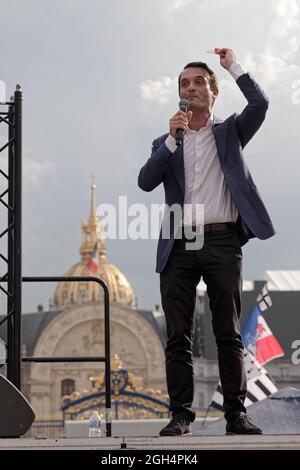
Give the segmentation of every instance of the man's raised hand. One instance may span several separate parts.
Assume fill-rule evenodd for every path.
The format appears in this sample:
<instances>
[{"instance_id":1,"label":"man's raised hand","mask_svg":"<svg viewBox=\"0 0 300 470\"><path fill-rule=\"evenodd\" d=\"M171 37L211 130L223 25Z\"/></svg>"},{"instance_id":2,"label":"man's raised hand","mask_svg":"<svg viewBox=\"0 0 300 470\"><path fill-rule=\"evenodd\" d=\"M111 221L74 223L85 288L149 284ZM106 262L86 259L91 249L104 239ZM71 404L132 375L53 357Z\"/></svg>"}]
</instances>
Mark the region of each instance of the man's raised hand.
<instances>
[{"instance_id":1,"label":"man's raised hand","mask_svg":"<svg viewBox=\"0 0 300 470\"><path fill-rule=\"evenodd\" d=\"M226 48L213 48L215 49L210 49L206 52L214 53L220 56L220 63L224 68L228 70L232 64L236 61L236 58L234 53L232 49Z\"/></svg>"}]
</instances>

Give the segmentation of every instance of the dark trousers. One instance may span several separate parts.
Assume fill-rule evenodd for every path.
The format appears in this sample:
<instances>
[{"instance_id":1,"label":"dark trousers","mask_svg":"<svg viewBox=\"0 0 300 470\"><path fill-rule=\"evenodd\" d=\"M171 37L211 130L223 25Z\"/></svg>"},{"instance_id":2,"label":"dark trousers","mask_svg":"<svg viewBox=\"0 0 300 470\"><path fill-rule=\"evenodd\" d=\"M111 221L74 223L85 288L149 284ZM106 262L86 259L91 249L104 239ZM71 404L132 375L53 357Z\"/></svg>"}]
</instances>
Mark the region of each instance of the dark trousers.
<instances>
[{"instance_id":1,"label":"dark trousers","mask_svg":"<svg viewBox=\"0 0 300 470\"><path fill-rule=\"evenodd\" d=\"M194 328L194 314L196 295L196 287L202 277L207 286L207 291L212 317L212 325L217 345L220 377L224 399L225 418L229 419L232 412L245 411L244 402L246 395L246 380L244 366L243 346L240 331L239 319L241 310L241 296L242 280L241 276L242 262L242 252L239 239L236 230L206 233L203 248L196 250L186 250L186 239L176 239L171 253L165 268L160 275L160 284L162 303L166 318L167 332L168 339L166 349L166 370L168 391L170 400L170 409L171 413L183 412L192 422L195 418L195 414L191 409L194 391L193 378L193 365L192 348Z\"/></svg>"}]
</instances>

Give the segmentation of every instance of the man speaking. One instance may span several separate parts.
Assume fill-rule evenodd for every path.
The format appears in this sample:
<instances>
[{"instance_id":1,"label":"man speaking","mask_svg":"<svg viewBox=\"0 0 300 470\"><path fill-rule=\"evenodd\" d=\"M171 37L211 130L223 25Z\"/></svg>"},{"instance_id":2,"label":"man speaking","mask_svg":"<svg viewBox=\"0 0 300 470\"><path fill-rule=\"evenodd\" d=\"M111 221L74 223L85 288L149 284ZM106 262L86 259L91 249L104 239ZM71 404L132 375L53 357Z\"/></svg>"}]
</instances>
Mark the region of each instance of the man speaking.
<instances>
[{"instance_id":1,"label":"man speaking","mask_svg":"<svg viewBox=\"0 0 300 470\"><path fill-rule=\"evenodd\" d=\"M236 60L234 52L227 48L217 48L212 51L220 56L220 64L231 74L248 103L240 114L234 113L225 120L218 119L212 112L213 105L218 95L218 81L215 73L204 62L193 62L186 65L178 80L180 98L187 106L174 114L169 121L169 133L154 140L150 157L140 171L137 184L143 191L151 191L163 182L167 207L178 203L185 213L185 208L204 204L204 222L200 223L194 210L188 223L184 216L180 227L170 220L171 232L169 238L163 237L161 231L158 244L156 272L160 273L160 291L167 325L166 372L172 418L169 424L160 431L160 436L191 435L191 424L196 416L192 409L193 395L193 365L192 350L196 288L202 276L206 285L212 316L212 323L218 351L220 378L223 391L227 434L262 434L261 430L249 420L244 405L246 394L246 381L243 358L243 349L239 321L241 310L242 270L242 246L251 238L267 239L275 233L270 218L257 190L243 156L242 150L254 135L264 121L269 102L262 89ZM196 249L187 249L188 233L190 228L194 234L204 233L204 244Z\"/></svg>"}]
</instances>

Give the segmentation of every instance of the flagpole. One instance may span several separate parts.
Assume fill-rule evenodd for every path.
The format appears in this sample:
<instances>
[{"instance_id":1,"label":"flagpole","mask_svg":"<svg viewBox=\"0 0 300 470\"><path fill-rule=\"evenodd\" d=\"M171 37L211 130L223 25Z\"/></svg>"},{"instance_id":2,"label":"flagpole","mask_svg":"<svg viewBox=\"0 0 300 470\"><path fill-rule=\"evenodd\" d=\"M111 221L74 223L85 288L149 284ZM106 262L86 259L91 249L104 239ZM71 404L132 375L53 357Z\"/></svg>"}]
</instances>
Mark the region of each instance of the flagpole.
<instances>
[{"instance_id":1,"label":"flagpole","mask_svg":"<svg viewBox=\"0 0 300 470\"><path fill-rule=\"evenodd\" d=\"M207 407L206 413L203 420L201 424L201 427L204 426L205 422L206 422L207 416L211 407L211 404L209 404L208 409Z\"/></svg>"}]
</instances>

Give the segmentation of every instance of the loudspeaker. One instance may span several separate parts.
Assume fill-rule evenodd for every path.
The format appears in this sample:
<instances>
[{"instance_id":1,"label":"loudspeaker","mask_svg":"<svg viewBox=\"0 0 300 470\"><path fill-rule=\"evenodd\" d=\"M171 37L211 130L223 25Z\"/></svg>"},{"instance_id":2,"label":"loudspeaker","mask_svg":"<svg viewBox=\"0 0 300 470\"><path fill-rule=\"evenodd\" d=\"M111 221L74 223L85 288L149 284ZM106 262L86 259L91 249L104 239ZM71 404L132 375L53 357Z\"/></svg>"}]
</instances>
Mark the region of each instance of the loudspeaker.
<instances>
[{"instance_id":1,"label":"loudspeaker","mask_svg":"<svg viewBox=\"0 0 300 470\"><path fill-rule=\"evenodd\" d=\"M31 426L35 418L35 414L30 404L17 388L13 384L0 374L0 438L6 438L19 437L25 434Z\"/></svg>"}]
</instances>

